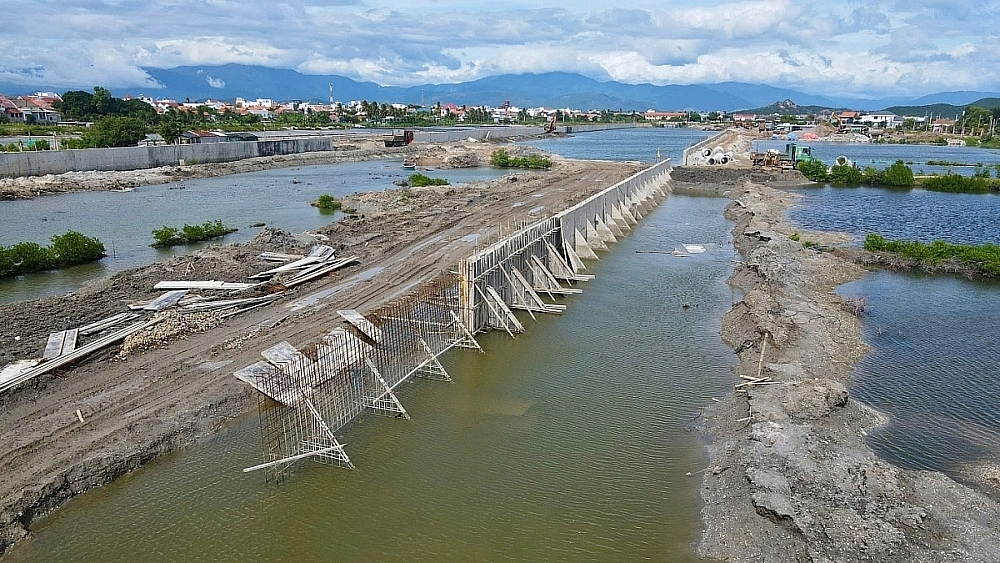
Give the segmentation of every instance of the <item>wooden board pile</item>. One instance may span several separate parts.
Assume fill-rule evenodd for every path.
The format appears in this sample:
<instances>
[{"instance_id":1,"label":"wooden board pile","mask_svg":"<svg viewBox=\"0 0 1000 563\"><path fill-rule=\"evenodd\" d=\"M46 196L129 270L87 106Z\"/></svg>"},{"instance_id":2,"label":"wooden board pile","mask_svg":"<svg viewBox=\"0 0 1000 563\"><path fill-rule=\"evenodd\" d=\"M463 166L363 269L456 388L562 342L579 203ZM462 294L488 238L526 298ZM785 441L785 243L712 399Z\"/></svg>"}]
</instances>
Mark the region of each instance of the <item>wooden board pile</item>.
<instances>
[{"instance_id":1,"label":"wooden board pile","mask_svg":"<svg viewBox=\"0 0 1000 563\"><path fill-rule=\"evenodd\" d=\"M59 368L102 348L130 338L119 355L138 349L147 349L182 334L206 331L232 316L269 304L279 298L283 291L331 273L358 261L358 257L336 258L334 248L319 243L306 256L271 252L261 253L259 259L285 264L250 276L251 283L215 281L160 281L153 288L165 292L155 298L128 303L131 312L124 312L80 327L49 334L41 360L7 365L0 373L0 394L37 376ZM257 297L238 294L266 286L278 290ZM84 345L78 343L79 338L103 334L97 339ZM159 329L151 328L165 320L169 320ZM142 314L155 313L152 318L142 319ZM191 291L220 292L209 295ZM132 321L126 328L115 328Z\"/></svg>"}]
</instances>

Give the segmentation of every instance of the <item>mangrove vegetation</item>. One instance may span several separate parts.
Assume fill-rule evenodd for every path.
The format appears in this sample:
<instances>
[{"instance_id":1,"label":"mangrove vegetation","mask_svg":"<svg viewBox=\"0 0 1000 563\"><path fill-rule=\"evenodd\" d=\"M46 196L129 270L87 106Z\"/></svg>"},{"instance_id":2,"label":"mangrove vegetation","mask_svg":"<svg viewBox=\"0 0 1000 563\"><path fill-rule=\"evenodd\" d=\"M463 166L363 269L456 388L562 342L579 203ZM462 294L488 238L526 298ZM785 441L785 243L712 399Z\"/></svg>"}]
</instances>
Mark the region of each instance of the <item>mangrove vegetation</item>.
<instances>
[{"instance_id":1,"label":"mangrove vegetation","mask_svg":"<svg viewBox=\"0 0 1000 563\"><path fill-rule=\"evenodd\" d=\"M505 149L498 149L490 155L490 164L495 167L500 168L546 169L550 168L552 164L551 159L536 154L532 154L521 157L510 156Z\"/></svg>"},{"instance_id":2,"label":"mangrove vegetation","mask_svg":"<svg viewBox=\"0 0 1000 563\"><path fill-rule=\"evenodd\" d=\"M1000 277L1000 246L990 243L979 245L951 244L941 240L936 240L929 244L914 240L890 240L877 233L871 233L866 236L863 247L866 250L874 253L887 252L912 260L920 267L931 270L940 269L950 262L959 265L965 270L988 277Z\"/></svg>"},{"instance_id":3,"label":"mangrove vegetation","mask_svg":"<svg viewBox=\"0 0 1000 563\"><path fill-rule=\"evenodd\" d=\"M32 242L22 242L7 246L0 246L0 278L55 269L97 261L106 256L106 250L102 242L96 238L87 236L75 231L70 231L64 234L52 236L50 245L45 246Z\"/></svg>"},{"instance_id":4,"label":"mangrove vegetation","mask_svg":"<svg viewBox=\"0 0 1000 563\"><path fill-rule=\"evenodd\" d=\"M179 228L167 226L152 231L154 241L150 246L157 248L194 243L221 237L237 231L238 229L226 226L219 220L207 222L201 225L190 225L186 224Z\"/></svg>"}]
</instances>

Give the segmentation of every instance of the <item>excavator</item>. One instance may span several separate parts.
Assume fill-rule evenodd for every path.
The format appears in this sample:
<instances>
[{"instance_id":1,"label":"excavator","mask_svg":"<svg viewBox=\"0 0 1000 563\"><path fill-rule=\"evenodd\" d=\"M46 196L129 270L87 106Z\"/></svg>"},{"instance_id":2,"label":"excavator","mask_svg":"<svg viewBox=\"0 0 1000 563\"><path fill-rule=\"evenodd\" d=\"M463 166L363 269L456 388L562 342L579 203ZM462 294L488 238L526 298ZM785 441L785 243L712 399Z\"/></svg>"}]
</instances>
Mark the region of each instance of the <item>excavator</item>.
<instances>
[{"instance_id":1,"label":"excavator","mask_svg":"<svg viewBox=\"0 0 1000 563\"><path fill-rule=\"evenodd\" d=\"M557 128L556 121L557 117L554 114L546 125L543 132L547 134L551 133L555 133Z\"/></svg>"}]
</instances>

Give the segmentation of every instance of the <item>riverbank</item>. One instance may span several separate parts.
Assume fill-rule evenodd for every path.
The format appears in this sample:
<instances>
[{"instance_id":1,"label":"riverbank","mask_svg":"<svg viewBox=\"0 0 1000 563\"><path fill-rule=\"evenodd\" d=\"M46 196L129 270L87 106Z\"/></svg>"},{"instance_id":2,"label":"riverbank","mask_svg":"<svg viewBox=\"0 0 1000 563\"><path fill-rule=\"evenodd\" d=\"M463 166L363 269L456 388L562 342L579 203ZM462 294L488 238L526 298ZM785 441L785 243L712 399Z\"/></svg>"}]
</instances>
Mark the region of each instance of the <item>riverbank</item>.
<instances>
[{"instance_id":1,"label":"riverbank","mask_svg":"<svg viewBox=\"0 0 1000 563\"><path fill-rule=\"evenodd\" d=\"M607 162L581 162L556 158L550 171L520 171L489 182L366 193L345 198L344 204L360 213L319 230L342 255L358 255L360 264L287 292L275 303L230 319L209 331L174 335L144 351L118 360L117 349L106 349L64 374L45 376L0 398L0 553L25 536L31 523L69 498L110 481L163 454L206 437L257 404L247 387L231 376L234 369L258 361L260 350L285 339L299 348L330 330L332 310L349 307L365 312L401 296L450 269L496 233L498 226L535 214L539 217L565 208L637 171L636 165ZM247 274L270 268L256 258L261 251L302 252L312 240L267 230L245 245L212 246L192 254L121 273L90 285L71 295L0 306L0 350L4 362L38 356L49 332L75 327L124 310L127 301L152 297L155 282L170 279L245 281ZM460 150L451 145L422 148L420 166L442 166ZM496 146L472 142L463 154L481 157Z\"/></svg>"},{"instance_id":2,"label":"riverbank","mask_svg":"<svg viewBox=\"0 0 1000 563\"><path fill-rule=\"evenodd\" d=\"M1000 550L1000 505L986 496L937 473L902 470L878 458L864 443L865 432L883 422L880 415L849 397L848 388L854 363L867 351L859 331L858 306L836 295L835 287L865 274L852 253L833 250L848 240L843 234L804 231L786 222L783 214L797 196L749 182L729 193L734 201L727 209L727 217L734 221L734 244L746 260L737 266L730 282L745 294L723 319L722 338L739 352L737 391L706 411L702 429L710 440L709 461L702 483L704 530L698 552L702 557L731 561L993 561ZM799 241L789 237L798 231Z\"/></svg>"},{"instance_id":3,"label":"riverbank","mask_svg":"<svg viewBox=\"0 0 1000 563\"><path fill-rule=\"evenodd\" d=\"M254 158L224 163L193 164L127 171L80 171L54 175L13 178L0 178L0 200L26 199L41 196L86 191L115 191L132 190L142 186L162 184L193 179L245 173L276 168L319 165L370 160L415 157L419 167L452 168L467 168L488 164L490 152L501 142L506 143L507 139L495 142L476 142L464 141L441 143L417 143L402 147L385 148L381 140L350 140L334 144L333 150Z\"/></svg>"}]
</instances>

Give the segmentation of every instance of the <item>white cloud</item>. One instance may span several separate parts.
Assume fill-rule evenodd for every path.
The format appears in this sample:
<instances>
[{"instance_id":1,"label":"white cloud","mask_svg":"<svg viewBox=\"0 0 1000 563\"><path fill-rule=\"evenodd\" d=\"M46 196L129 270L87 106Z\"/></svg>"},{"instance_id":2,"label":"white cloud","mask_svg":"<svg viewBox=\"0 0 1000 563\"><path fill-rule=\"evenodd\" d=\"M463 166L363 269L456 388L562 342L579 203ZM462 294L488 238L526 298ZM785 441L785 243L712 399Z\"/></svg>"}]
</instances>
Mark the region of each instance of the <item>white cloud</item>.
<instances>
[{"instance_id":1,"label":"white cloud","mask_svg":"<svg viewBox=\"0 0 1000 563\"><path fill-rule=\"evenodd\" d=\"M367 5L358 0L288 0L264 7L231 0L122 2L94 0L9 0L4 8L11 13L32 13L32 22L10 17L0 38L0 84L89 88L97 84L120 88L150 86L150 78L141 68L236 63L296 69L308 73L336 74L393 85L466 81L498 73L566 71L636 83L707 83L732 80L795 87L813 93L880 95L920 94L961 88L1000 91L996 31L1000 18L1000 4L990 0L849 0L837 4L794 0L634 0L627 3L581 0L568 6L563 0L511 0L501 4L461 0L385 0Z\"/></svg>"}]
</instances>

